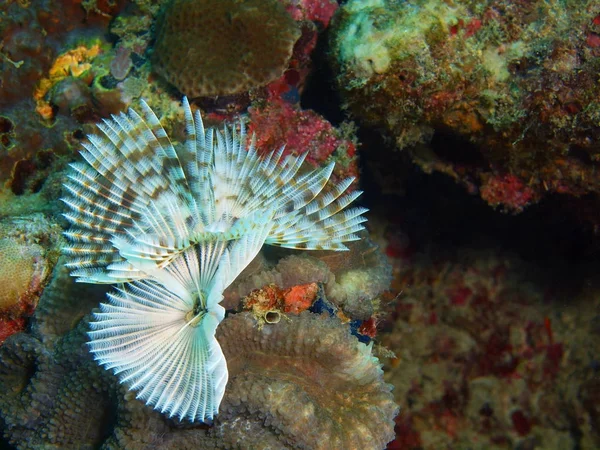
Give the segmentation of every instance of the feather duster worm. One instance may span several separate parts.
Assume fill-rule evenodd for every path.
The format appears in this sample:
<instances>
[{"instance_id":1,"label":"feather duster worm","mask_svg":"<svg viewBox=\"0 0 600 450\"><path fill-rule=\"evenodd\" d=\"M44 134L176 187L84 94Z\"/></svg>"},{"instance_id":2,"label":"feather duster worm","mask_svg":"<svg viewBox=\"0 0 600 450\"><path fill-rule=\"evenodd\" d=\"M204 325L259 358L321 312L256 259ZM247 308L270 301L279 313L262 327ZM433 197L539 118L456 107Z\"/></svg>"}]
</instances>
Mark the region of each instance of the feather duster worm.
<instances>
[{"instance_id":1,"label":"feather duster worm","mask_svg":"<svg viewBox=\"0 0 600 450\"><path fill-rule=\"evenodd\" d=\"M68 266L78 281L94 283L126 283L101 308L92 325L90 348L99 362L116 373L142 399L162 412L194 421L210 419L217 413L227 380L227 367L215 335L216 328L224 316L222 293L257 254L264 243L290 248L345 250L344 242L360 239L355 233L362 230L364 208L345 209L361 192L345 193L353 179L349 178L329 190L324 189L333 169L333 164L302 174L298 173L306 155L282 157L283 149L260 158L251 142L247 147L244 126L226 126L220 131L205 129L199 112L193 113L184 97L186 136L184 144L176 149L152 110L142 101L142 116L133 110L98 125L102 135L91 135L82 152L85 163L73 164L65 186L69 194L63 199L70 211L64 215L73 227L65 233L71 244L64 251L69 257Z\"/></svg>"}]
</instances>

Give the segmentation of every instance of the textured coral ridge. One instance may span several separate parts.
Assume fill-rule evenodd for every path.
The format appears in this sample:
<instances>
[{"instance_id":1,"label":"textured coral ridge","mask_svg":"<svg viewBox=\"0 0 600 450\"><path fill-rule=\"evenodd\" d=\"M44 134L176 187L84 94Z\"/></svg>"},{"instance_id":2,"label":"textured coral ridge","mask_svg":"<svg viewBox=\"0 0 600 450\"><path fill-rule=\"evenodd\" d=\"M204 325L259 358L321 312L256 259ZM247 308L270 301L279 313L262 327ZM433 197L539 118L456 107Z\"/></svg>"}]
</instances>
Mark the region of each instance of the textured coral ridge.
<instances>
[{"instance_id":1,"label":"textured coral ridge","mask_svg":"<svg viewBox=\"0 0 600 450\"><path fill-rule=\"evenodd\" d=\"M517 212L548 193L557 192L578 196L588 192L600 193L600 182L595 165L600 157L598 120L600 116L597 75L600 53L600 9L597 2L585 0L512 2L501 0L470 1L449 3L437 0L420 0L412 2L350 0L339 10L332 31L332 62L338 70L338 84L348 108L354 115L369 124L385 130L395 139L397 147L410 151L414 161L427 171L437 170L448 174L481 196L489 204ZM442 134L443 147L434 153L423 148L437 132Z\"/></svg>"},{"instance_id":2,"label":"textured coral ridge","mask_svg":"<svg viewBox=\"0 0 600 450\"><path fill-rule=\"evenodd\" d=\"M342 242L360 239L355 233L363 229L363 208L345 209L361 192L344 193L354 179L348 178L330 189L324 189L333 169L333 164L297 175L306 155L282 157L282 150L259 157L251 142L247 149L244 127L225 127L222 132L204 128L200 113L193 114L185 98L183 104L187 138L176 150L152 110L143 102L143 117L132 110L98 126L104 135L90 135L82 155L88 164L73 164L66 187L69 193L64 201L71 211L64 216L74 225L65 235L73 243L64 249L69 258L67 265L79 281L97 283L127 282L102 305L92 324L90 348L99 362L115 372L142 399L162 412L194 421L210 419L217 413L227 382L227 365L214 333L225 312L220 304L225 290L258 253L263 243L301 249L348 250Z\"/></svg>"},{"instance_id":3,"label":"textured coral ridge","mask_svg":"<svg viewBox=\"0 0 600 450\"><path fill-rule=\"evenodd\" d=\"M28 331L10 337L0 349L0 414L4 438L18 450L49 448L76 449L163 449L182 450L204 448L232 449L237 448L267 449L278 448L380 449L393 437L393 418L396 412L390 386L384 383L379 363L371 356L369 347L359 343L340 321L306 313L259 330L254 319L247 313L225 318L218 330L218 338L231 366L231 375L219 414L210 429L198 424L182 426L147 407L94 362L85 345L89 316L80 321L84 310L92 307L103 295L103 286L75 284L61 265L55 271L51 284L44 292L34 316L34 326ZM85 295L76 295L82 288L86 289Z\"/></svg>"},{"instance_id":4,"label":"textured coral ridge","mask_svg":"<svg viewBox=\"0 0 600 450\"><path fill-rule=\"evenodd\" d=\"M279 322L259 328L253 316L247 313L238 314L227 319L218 330L217 336L227 357L230 370L231 385L227 395L241 400L241 404L224 403L219 419L227 433L239 434L241 430L267 428L277 439L277 447L321 449L382 449L393 437L393 419L397 413L390 387L383 382L383 372L377 359L371 355L371 346L360 343L338 319L319 316L307 311ZM265 405L271 413L265 415Z\"/></svg>"},{"instance_id":5,"label":"textured coral ridge","mask_svg":"<svg viewBox=\"0 0 600 450\"><path fill-rule=\"evenodd\" d=\"M154 55L155 70L188 97L229 95L245 92L251 88L263 86L282 75L292 54L293 45L300 36L300 31L292 18L277 0L174 0L167 7L159 23Z\"/></svg>"}]
</instances>

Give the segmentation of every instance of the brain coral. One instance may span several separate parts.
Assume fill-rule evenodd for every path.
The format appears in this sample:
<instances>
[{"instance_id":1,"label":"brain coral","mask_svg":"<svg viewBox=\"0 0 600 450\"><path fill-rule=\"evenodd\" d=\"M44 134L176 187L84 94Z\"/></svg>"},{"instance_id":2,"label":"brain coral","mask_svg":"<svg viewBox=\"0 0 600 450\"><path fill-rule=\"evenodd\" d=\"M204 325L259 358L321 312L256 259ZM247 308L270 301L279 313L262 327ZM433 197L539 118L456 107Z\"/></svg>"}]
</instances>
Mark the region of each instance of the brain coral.
<instances>
[{"instance_id":1,"label":"brain coral","mask_svg":"<svg viewBox=\"0 0 600 450\"><path fill-rule=\"evenodd\" d=\"M297 24L277 0L174 0L167 7L159 23L153 57L155 70L188 97L230 95L245 92L251 88L263 86L282 75L291 56L293 47L300 34Z\"/></svg>"},{"instance_id":2,"label":"brain coral","mask_svg":"<svg viewBox=\"0 0 600 450\"><path fill-rule=\"evenodd\" d=\"M232 446L241 442L232 438L242 435L242 431L267 428L280 441L276 448L347 449L382 449L394 436L394 418L397 412L390 386L383 382L383 372L377 359L371 355L370 347L360 343L338 319L327 318L307 312L259 329L250 313L237 314L224 321L216 333L227 357L231 382L219 419L222 428L227 431L222 438L230 440Z\"/></svg>"}]
</instances>

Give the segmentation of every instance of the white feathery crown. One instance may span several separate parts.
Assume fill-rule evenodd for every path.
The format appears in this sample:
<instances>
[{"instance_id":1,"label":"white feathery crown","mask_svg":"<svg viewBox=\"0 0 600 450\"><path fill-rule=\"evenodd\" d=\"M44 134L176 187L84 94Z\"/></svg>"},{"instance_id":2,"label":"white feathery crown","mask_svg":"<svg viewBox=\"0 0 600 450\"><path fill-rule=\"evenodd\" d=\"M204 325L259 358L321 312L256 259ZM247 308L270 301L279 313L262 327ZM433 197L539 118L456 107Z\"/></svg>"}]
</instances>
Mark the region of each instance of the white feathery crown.
<instances>
[{"instance_id":1,"label":"white feathery crown","mask_svg":"<svg viewBox=\"0 0 600 450\"><path fill-rule=\"evenodd\" d=\"M68 193L62 200L70 210L64 215L72 226L65 234L71 243L63 250L68 256L67 265L80 282L122 284L94 316L90 333L90 349L99 363L112 370L148 404L164 413L193 421L205 421L215 416L224 393L228 377L226 362L214 332L226 313L220 304L223 292L259 252L264 243L296 249L347 250L343 243L359 239L356 233L363 229L365 208L345 208L360 195L360 191L346 192L354 178L348 178L332 188L325 188L333 170L333 164L298 174L306 155L283 157L284 148L260 158L251 140L248 145L243 122L219 130L205 129L199 111L193 114L186 97L183 102L186 130L185 142L176 148L149 106L142 100L142 116L132 109L98 125L102 135L90 135L81 153L86 162L72 164L65 187Z\"/></svg>"}]
</instances>

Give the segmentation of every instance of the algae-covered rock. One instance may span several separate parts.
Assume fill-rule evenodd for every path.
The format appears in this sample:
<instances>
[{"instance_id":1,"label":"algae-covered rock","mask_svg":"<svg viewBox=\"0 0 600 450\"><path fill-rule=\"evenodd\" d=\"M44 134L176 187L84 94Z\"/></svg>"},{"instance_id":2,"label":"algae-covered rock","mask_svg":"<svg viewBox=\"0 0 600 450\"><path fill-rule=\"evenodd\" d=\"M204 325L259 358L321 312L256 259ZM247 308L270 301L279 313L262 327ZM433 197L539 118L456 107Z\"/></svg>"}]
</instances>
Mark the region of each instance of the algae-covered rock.
<instances>
[{"instance_id":1,"label":"algae-covered rock","mask_svg":"<svg viewBox=\"0 0 600 450\"><path fill-rule=\"evenodd\" d=\"M600 159L599 132L600 109L597 73L600 66L600 7L590 0L536 1L516 4L501 0L454 2L431 0L404 2L389 0L349 0L338 12L332 25L330 58L336 72L337 86L350 113L365 124L383 130L394 139L397 148L410 152L413 160L427 172L442 171L479 194L489 204L517 213L552 191L576 196L590 192L600 194L600 181L595 166ZM435 136L439 137L433 152L427 147Z\"/></svg>"}]
</instances>

